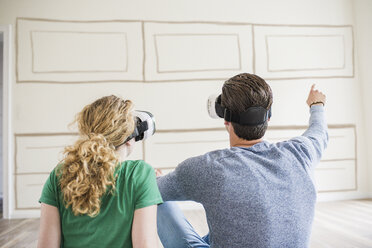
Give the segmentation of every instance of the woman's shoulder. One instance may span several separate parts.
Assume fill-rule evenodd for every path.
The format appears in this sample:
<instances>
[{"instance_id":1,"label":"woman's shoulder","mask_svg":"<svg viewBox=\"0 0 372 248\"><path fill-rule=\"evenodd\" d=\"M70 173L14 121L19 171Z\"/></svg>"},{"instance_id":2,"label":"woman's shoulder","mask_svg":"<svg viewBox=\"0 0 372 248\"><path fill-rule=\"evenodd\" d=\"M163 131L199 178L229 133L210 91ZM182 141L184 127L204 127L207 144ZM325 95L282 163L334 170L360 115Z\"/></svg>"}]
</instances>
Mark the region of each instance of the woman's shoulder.
<instances>
[{"instance_id":1,"label":"woman's shoulder","mask_svg":"<svg viewBox=\"0 0 372 248\"><path fill-rule=\"evenodd\" d=\"M119 171L125 173L136 174L140 174L145 173L150 171L154 171L154 168L143 160L127 160L120 163Z\"/></svg>"},{"instance_id":2,"label":"woman's shoulder","mask_svg":"<svg viewBox=\"0 0 372 248\"><path fill-rule=\"evenodd\" d=\"M142 160L128 160L123 162L122 162L118 171L118 181L128 183L130 183L138 186L143 184L148 181L156 180L155 171L149 164Z\"/></svg>"}]
</instances>

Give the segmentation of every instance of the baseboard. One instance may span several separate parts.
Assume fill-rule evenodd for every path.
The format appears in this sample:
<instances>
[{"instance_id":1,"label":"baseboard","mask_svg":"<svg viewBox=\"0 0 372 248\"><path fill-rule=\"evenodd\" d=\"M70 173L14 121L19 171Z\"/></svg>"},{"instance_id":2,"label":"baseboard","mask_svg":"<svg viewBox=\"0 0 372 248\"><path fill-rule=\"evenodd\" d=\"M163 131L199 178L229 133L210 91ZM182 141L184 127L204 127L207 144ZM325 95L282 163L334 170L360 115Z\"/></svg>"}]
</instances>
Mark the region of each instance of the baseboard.
<instances>
[{"instance_id":1,"label":"baseboard","mask_svg":"<svg viewBox=\"0 0 372 248\"><path fill-rule=\"evenodd\" d=\"M347 192L335 192L323 193L319 193L317 196L317 201L320 202L337 201L348 200L352 200L363 199L372 198L372 193L364 192L349 191Z\"/></svg>"},{"instance_id":2,"label":"baseboard","mask_svg":"<svg viewBox=\"0 0 372 248\"><path fill-rule=\"evenodd\" d=\"M40 218L40 210L18 210L10 213L9 219L15 219L32 218Z\"/></svg>"}]
</instances>

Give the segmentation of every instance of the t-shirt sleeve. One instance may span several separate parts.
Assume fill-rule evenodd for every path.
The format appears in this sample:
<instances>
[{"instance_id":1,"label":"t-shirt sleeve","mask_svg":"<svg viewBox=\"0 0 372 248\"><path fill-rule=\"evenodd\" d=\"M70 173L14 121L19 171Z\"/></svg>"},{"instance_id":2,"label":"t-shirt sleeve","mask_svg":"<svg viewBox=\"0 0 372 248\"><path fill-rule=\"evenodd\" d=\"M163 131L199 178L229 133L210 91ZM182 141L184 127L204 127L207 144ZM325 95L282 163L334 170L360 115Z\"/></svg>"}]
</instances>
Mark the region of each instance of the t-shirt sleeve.
<instances>
[{"instance_id":1,"label":"t-shirt sleeve","mask_svg":"<svg viewBox=\"0 0 372 248\"><path fill-rule=\"evenodd\" d=\"M135 181L135 209L139 209L153 205L157 205L163 203L163 201L157 185L155 173L154 169L147 163L143 162L144 163L139 164L136 170Z\"/></svg>"},{"instance_id":2,"label":"t-shirt sleeve","mask_svg":"<svg viewBox=\"0 0 372 248\"><path fill-rule=\"evenodd\" d=\"M58 195L57 188L58 184L57 179L55 172L55 170L53 170L50 174L43 187L43 188L40 199L39 198L39 203L43 203L57 207L58 207Z\"/></svg>"}]
</instances>

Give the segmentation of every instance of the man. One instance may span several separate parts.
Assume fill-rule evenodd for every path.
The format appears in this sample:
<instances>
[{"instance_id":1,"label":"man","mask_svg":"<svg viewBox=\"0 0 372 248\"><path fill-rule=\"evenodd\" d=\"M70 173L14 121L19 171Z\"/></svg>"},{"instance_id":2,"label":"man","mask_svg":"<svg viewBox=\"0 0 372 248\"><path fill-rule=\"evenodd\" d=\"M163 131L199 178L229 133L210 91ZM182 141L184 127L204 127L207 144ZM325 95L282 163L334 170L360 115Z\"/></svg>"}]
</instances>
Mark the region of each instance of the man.
<instances>
[{"instance_id":1,"label":"man","mask_svg":"<svg viewBox=\"0 0 372 248\"><path fill-rule=\"evenodd\" d=\"M324 113L325 95L312 87L307 100L311 113L309 127L303 135L284 142L272 144L262 139L266 131L271 112L272 94L270 87L263 79L253 74L243 73L228 79L223 86L221 96L215 108L225 120L224 124L228 132L230 140L230 148L214 151L182 161L172 173L158 178L158 185L164 201L169 201L158 207L158 233L165 248L198 247L226 248L269 247L308 247L316 199L316 191L311 176L315 166L319 161L328 141L328 136ZM205 209L210 233L202 238L194 230L173 201L182 201L191 200L201 203Z\"/></svg>"}]
</instances>

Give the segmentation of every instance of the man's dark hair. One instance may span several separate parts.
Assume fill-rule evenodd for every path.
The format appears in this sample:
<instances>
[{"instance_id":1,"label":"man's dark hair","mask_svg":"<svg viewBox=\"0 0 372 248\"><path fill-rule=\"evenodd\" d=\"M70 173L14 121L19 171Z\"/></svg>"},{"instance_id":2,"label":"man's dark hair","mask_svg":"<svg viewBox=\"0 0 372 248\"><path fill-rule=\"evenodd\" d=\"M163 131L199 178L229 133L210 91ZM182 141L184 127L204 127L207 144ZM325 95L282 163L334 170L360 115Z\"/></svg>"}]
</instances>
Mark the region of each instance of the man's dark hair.
<instances>
[{"instance_id":1,"label":"man's dark hair","mask_svg":"<svg viewBox=\"0 0 372 248\"><path fill-rule=\"evenodd\" d=\"M221 99L221 105L234 112L241 113L250 107L256 107L260 106L270 110L273 101L271 88L265 81L265 80L256 75L247 73L241 73L227 80L223 85ZM252 126L242 125L232 122L235 134L240 138L247 140L253 140L262 138L266 131L268 124L268 120L263 124Z\"/></svg>"}]
</instances>

